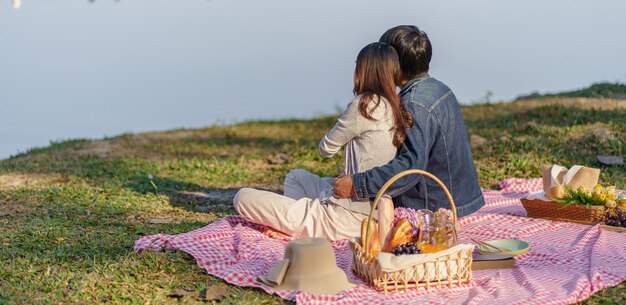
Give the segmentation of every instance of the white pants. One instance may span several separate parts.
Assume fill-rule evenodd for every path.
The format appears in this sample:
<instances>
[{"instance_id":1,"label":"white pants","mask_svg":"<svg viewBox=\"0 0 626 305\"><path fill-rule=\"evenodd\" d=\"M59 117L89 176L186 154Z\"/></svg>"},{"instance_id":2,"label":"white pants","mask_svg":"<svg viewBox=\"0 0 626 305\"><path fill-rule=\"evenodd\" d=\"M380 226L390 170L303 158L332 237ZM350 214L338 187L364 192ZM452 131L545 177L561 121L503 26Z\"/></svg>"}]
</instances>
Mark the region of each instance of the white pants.
<instances>
[{"instance_id":1,"label":"white pants","mask_svg":"<svg viewBox=\"0 0 626 305\"><path fill-rule=\"evenodd\" d=\"M361 221L369 216L348 210L340 206L326 201L322 202L318 198L321 192L331 187L332 178L321 178L305 170L298 169L290 172L284 181L285 195L281 195L271 192L247 188L243 188L238 191L233 200L235 209L245 218L252 222L268 226L295 237L321 237L330 240L337 240L360 236Z\"/></svg>"}]
</instances>

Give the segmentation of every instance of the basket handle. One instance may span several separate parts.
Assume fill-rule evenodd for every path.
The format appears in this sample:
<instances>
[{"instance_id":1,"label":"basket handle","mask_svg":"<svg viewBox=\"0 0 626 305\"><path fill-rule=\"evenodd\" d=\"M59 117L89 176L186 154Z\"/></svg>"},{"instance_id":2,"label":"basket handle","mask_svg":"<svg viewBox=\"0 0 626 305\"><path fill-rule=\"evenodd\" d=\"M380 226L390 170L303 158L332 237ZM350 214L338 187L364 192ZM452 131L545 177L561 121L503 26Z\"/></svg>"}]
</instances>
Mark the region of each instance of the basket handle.
<instances>
[{"instance_id":1,"label":"basket handle","mask_svg":"<svg viewBox=\"0 0 626 305\"><path fill-rule=\"evenodd\" d=\"M453 230L453 239L455 243L458 241L457 222L457 213L455 204L453 199L449 191L442 181L435 176L428 172L423 170L415 169L410 169L399 173L395 175L387 181L379 191L372 205L370 213L368 219L368 224L372 221L373 214L377 207L380 200L388 188L399 179L405 176L412 174L420 174L428 177L437 182L444 192L447 198L450 203L453 216L453 221L454 225ZM368 236L371 234L370 229L370 225L368 225L366 231L364 238L366 239L362 242L365 254L370 252L369 243L364 242L368 240Z\"/></svg>"}]
</instances>

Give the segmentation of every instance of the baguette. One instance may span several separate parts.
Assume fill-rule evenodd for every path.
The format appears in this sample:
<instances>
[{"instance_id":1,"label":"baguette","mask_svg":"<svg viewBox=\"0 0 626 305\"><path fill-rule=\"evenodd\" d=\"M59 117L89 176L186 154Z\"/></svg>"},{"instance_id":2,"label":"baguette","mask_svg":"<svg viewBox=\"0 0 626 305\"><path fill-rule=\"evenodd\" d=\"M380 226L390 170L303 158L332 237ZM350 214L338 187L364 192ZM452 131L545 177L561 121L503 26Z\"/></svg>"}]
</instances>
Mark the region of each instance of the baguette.
<instances>
[{"instance_id":1,"label":"baguette","mask_svg":"<svg viewBox=\"0 0 626 305\"><path fill-rule=\"evenodd\" d=\"M381 251L381 246L378 233L376 224L373 220L370 225L367 218L363 220L361 228L361 244L364 249L369 249L369 257L373 257ZM365 237L368 228L368 223L371 229L367 237L367 241Z\"/></svg>"},{"instance_id":2,"label":"baguette","mask_svg":"<svg viewBox=\"0 0 626 305\"><path fill-rule=\"evenodd\" d=\"M394 218L394 208L392 199L388 195L384 195L380 200L378 206L378 222L379 238L382 248L386 248L389 243L391 238L391 234L394 226L393 224Z\"/></svg>"}]
</instances>

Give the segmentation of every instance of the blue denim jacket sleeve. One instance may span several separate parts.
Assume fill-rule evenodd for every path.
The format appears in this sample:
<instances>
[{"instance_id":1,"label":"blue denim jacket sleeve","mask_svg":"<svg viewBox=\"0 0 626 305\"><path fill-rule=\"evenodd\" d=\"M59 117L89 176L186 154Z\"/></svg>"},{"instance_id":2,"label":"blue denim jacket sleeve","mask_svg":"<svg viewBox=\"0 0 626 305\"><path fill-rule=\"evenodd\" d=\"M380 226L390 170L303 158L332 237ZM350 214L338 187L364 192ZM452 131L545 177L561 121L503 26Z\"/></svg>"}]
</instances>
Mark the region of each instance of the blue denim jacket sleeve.
<instances>
[{"instance_id":1,"label":"blue denim jacket sleeve","mask_svg":"<svg viewBox=\"0 0 626 305\"><path fill-rule=\"evenodd\" d=\"M433 140L436 135L437 130L436 126L433 122L429 112L422 106L412 102L405 103L407 109L413 116L413 125L407 131L407 136L404 143L401 147L397 156L387 164L364 172L353 175L353 185L357 198L362 199L370 198L375 196L385 183L395 175L403 171L410 169L425 169L428 161L428 155L433 144ZM414 187L421 178L417 175L409 175L401 178L389 187L387 192L390 196L394 197L403 193L407 190Z\"/></svg>"}]
</instances>

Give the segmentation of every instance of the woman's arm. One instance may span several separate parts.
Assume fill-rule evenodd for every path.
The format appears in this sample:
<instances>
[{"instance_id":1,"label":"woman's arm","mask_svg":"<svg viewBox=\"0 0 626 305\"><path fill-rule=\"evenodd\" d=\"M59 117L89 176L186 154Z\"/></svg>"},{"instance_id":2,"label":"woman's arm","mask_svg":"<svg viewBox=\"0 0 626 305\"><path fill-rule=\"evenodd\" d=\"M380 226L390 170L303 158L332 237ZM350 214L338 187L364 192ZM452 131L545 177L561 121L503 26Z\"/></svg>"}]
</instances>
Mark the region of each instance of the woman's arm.
<instances>
[{"instance_id":1,"label":"woman's arm","mask_svg":"<svg viewBox=\"0 0 626 305\"><path fill-rule=\"evenodd\" d=\"M333 128L326 134L319 144L319 150L321 155L325 157L331 157L341 150L342 147L349 141L362 133L363 124L362 123L363 118L359 111L359 96L349 103L344 113L340 117Z\"/></svg>"},{"instance_id":2,"label":"woman's arm","mask_svg":"<svg viewBox=\"0 0 626 305\"><path fill-rule=\"evenodd\" d=\"M414 120L412 127L407 130L407 136L396 157L387 164L382 166L373 168L362 173L342 176L335 180L334 185L334 195L338 198L345 198L355 196L360 199L364 199L374 197L386 182L396 174L408 169L426 169L429 155L433 142L432 140L437 132L429 113L423 107L412 104L407 104L407 110L412 113ZM419 182L420 176L410 175L401 178L386 190L392 197L396 196L415 186Z\"/></svg>"}]
</instances>

